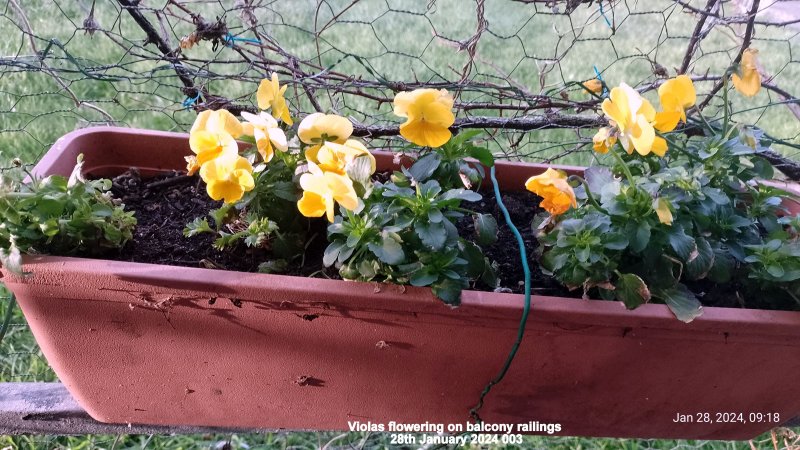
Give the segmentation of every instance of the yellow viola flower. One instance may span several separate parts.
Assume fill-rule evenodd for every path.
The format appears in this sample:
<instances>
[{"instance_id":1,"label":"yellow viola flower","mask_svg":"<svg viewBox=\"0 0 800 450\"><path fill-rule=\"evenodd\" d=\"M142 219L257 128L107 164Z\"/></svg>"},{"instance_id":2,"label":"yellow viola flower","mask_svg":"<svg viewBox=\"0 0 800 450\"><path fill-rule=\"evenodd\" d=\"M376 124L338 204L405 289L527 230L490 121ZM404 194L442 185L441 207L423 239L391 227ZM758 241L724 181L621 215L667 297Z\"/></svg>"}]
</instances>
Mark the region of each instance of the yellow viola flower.
<instances>
[{"instance_id":1,"label":"yellow viola flower","mask_svg":"<svg viewBox=\"0 0 800 450\"><path fill-rule=\"evenodd\" d=\"M202 165L200 172L201 177L207 184L207 192L210 197L215 200L222 200L226 203L233 203L241 199L245 193L253 189L255 184L252 174L253 168L249 161L245 158L238 155L234 157L223 157L212 160Z\"/></svg>"},{"instance_id":2,"label":"yellow viola flower","mask_svg":"<svg viewBox=\"0 0 800 450\"><path fill-rule=\"evenodd\" d=\"M603 88L602 82L599 79L595 78L582 83L582 86L591 92L597 94L602 94Z\"/></svg>"},{"instance_id":3,"label":"yellow viola flower","mask_svg":"<svg viewBox=\"0 0 800 450\"><path fill-rule=\"evenodd\" d=\"M322 171L327 172L332 172L344 175L347 164L359 157L366 157L370 160L371 166L371 174L375 172L376 168L376 162L375 158L362 143L353 139L349 139L343 144L339 144L331 142L327 142L321 146L316 156L316 161L310 160L312 162L317 164Z\"/></svg>"},{"instance_id":4,"label":"yellow viola flower","mask_svg":"<svg viewBox=\"0 0 800 450\"><path fill-rule=\"evenodd\" d=\"M335 213L334 208L336 203L349 210L355 210L358 205L358 199L351 180L347 177L333 172L324 172L313 163L309 163L310 172L303 174L300 178L300 186L304 190L302 198L297 203L298 209L305 217L320 217L325 215L329 222L333 223Z\"/></svg>"},{"instance_id":5,"label":"yellow viola flower","mask_svg":"<svg viewBox=\"0 0 800 450\"><path fill-rule=\"evenodd\" d=\"M611 129L607 127L601 127L593 137L593 148L595 152L603 154L607 153L614 145L617 141L617 137L613 134Z\"/></svg>"},{"instance_id":6,"label":"yellow viola flower","mask_svg":"<svg viewBox=\"0 0 800 450\"><path fill-rule=\"evenodd\" d=\"M271 80L263 79L260 83L257 92L257 103L259 108L263 110L271 109L271 113L274 118L279 119L290 126L293 124L286 101L284 96L288 86L280 86L277 74L273 72L271 76Z\"/></svg>"},{"instance_id":7,"label":"yellow viola flower","mask_svg":"<svg viewBox=\"0 0 800 450\"><path fill-rule=\"evenodd\" d=\"M667 132L675 129L679 121L686 123L686 110L696 103L696 92L692 80L686 75L680 75L667 81L660 86L658 90L659 97L663 111L657 113L654 124L655 128L662 132Z\"/></svg>"},{"instance_id":8,"label":"yellow viola flower","mask_svg":"<svg viewBox=\"0 0 800 450\"><path fill-rule=\"evenodd\" d=\"M407 119L400 127L400 134L407 140L417 145L431 147L438 147L445 144L452 136L449 127L453 125L455 117L452 111L454 102L453 98L446 90L426 89L417 89L410 92L401 92L396 95L393 102L394 114Z\"/></svg>"},{"instance_id":9,"label":"yellow viola flower","mask_svg":"<svg viewBox=\"0 0 800 450\"><path fill-rule=\"evenodd\" d=\"M652 152L662 157L667 149L664 139L655 135L654 123L656 116L656 112L651 103L645 99L636 91L624 82L617 87L612 88L609 97L602 102L602 109L604 113L610 120L611 125L617 128L619 141L628 154L632 154L633 150L644 156Z\"/></svg>"},{"instance_id":10,"label":"yellow viola flower","mask_svg":"<svg viewBox=\"0 0 800 450\"><path fill-rule=\"evenodd\" d=\"M225 155L231 156L238 155L238 145L234 138L229 134L225 132L214 132L203 130L197 130L190 134L189 144L191 149L196 155L197 163L202 165L210 161Z\"/></svg>"},{"instance_id":11,"label":"yellow viola flower","mask_svg":"<svg viewBox=\"0 0 800 450\"><path fill-rule=\"evenodd\" d=\"M213 110L206 110L199 113L191 128L190 133L194 133L201 130L216 133L228 133L234 138L240 137L243 133L243 128L241 123L235 116L225 109Z\"/></svg>"},{"instance_id":12,"label":"yellow viola flower","mask_svg":"<svg viewBox=\"0 0 800 450\"><path fill-rule=\"evenodd\" d=\"M673 220L673 216L670 207L670 201L664 198L660 197L654 200L653 207L661 223L667 225L672 225Z\"/></svg>"},{"instance_id":13,"label":"yellow viola flower","mask_svg":"<svg viewBox=\"0 0 800 450\"><path fill-rule=\"evenodd\" d=\"M735 73L731 75L731 80L736 90L745 96L750 97L755 96L759 91L761 87L761 78L757 66L757 61L756 57L758 53L757 49L748 48L743 52L739 68L740 73Z\"/></svg>"},{"instance_id":14,"label":"yellow viola flower","mask_svg":"<svg viewBox=\"0 0 800 450\"><path fill-rule=\"evenodd\" d=\"M344 144L353 133L353 125L347 118L332 114L314 113L305 117L301 122L298 128L298 137L303 143L311 145L305 151L306 159L317 163L317 153L325 142L333 142L339 144Z\"/></svg>"},{"instance_id":15,"label":"yellow viola flower","mask_svg":"<svg viewBox=\"0 0 800 450\"><path fill-rule=\"evenodd\" d=\"M193 176L201 167L197 160L197 156L185 156L184 158L187 163L186 168L188 176Z\"/></svg>"},{"instance_id":16,"label":"yellow viola flower","mask_svg":"<svg viewBox=\"0 0 800 450\"><path fill-rule=\"evenodd\" d=\"M245 134L254 136L256 143L257 149L264 162L268 162L274 157L274 148L285 153L288 148L287 138L283 130L279 128L276 120L268 114L263 112L258 115L246 112L241 112L242 116L247 122L243 124Z\"/></svg>"},{"instance_id":17,"label":"yellow viola flower","mask_svg":"<svg viewBox=\"0 0 800 450\"><path fill-rule=\"evenodd\" d=\"M577 207L577 203L574 191L567 181L567 176L564 172L548 168L544 173L530 178L526 181L525 185L526 189L538 195L543 199L540 206L554 216L562 214L572 207Z\"/></svg>"}]
</instances>

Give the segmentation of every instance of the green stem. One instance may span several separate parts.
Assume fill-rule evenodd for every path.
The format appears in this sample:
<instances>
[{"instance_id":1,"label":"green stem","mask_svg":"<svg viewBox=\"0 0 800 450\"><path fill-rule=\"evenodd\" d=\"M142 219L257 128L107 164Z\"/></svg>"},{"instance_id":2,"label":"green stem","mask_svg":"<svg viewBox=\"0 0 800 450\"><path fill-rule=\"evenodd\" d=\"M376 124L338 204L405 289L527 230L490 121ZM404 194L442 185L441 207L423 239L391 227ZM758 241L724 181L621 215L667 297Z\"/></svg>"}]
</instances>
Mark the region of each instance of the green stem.
<instances>
[{"instance_id":1,"label":"green stem","mask_svg":"<svg viewBox=\"0 0 800 450\"><path fill-rule=\"evenodd\" d=\"M727 76L723 78L723 96L724 106L723 104L724 113L723 132L727 133L729 121L730 112L729 110L728 93Z\"/></svg>"},{"instance_id":2,"label":"green stem","mask_svg":"<svg viewBox=\"0 0 800 450\"><path fill-rule=\"evenodd\" d=\"M660 133L660 136L666 140L670 144L680 152L689 158L697 162L702 162L702 159L688 151L684 147L677 145L677 143L666 135Z\"/></svg>"},{"instance_id":3,"label":"green stem","mask_svg":"<svg viewBox=\"0 0 800 450\"><path fill-rule=\"evenodd\" d=\"M15 297L12 293L8 300L9 300L5 316L2 325L0 328L0 341L1 343L5 335L10 327L10 323L12 318L14 309L16 305L16 301Z\"/></svg>"},{"instance_id":4,"label":"green stem","mask_svg":"<svg viewBox=\"0 0 800 450\"><path fill-rule=\"evenodd\" d=\"M630 185L634 187L634 181L633 176L629 168L626 163L622 158L620 154L612 149L609 153L616 159L618 163L622 165L622 168L627 179Z\"/></svg>"},{"instance_id":5,"label":"green stem","mask_svg":"<svg viewBox=\"0 0 800 450\"><path fill-rule=\"evenodd\" d=\"M591 205L599 211L607 215L609 215L608 211L603 208L596 200L591 191L586 181L582 177L575 175L568 177L568 181L572 180L580 182L584 187L587 197L587 199Z\"/></svg>"}]
</instances>

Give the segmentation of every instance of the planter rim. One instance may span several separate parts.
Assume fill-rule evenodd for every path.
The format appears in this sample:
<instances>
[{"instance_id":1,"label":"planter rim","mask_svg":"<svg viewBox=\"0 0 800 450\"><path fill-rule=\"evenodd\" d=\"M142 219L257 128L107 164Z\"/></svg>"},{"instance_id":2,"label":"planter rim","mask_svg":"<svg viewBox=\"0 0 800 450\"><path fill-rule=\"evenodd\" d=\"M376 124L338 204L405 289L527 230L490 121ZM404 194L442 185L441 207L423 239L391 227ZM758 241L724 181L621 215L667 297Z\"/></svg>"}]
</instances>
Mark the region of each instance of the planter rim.
<instances>
[{"instance_id":1,"label":"planter rim","mask_svg":"<svg viewBox=\"0 0 800 450\"><path fill-rule=\"evenodd\" d=\"M59 270L69 273L92 271L101 278L118 279L129 273L135 274L136 280L159 288L162 292L190 281L206 286L210 293L221 287L240 286L254 290L275 285L288 292L298 295L315 291L338 294L344 299L357 295L380 295L383 300L374 306L379 309L392 310L392 302L416 302L429 307L450 308L433 297L429 288L311 278L305 278L307 282L297 283L297 276L266 274L84 258L44 256L24 256L23 261L27 270L35 273L31 278L21 279L3 270L6 276L3 281L22 284L47 284L51 277L40 279L35 276L37 268L52 272ZM628 311L621 302L532 295L532 318L562 317L567 311L580 322L617 327L631 325L673 330L717 330L725 333L734 331L757 335L780 335L800 337L800 312L735 308L705 307L702 315L687 325L676 319L667 306L660 304L647 304ZM79 137L92 134L106 134L145 135L155 137L187 138L189 134L118 127L95 127L73 131L59 138L34 168L33 173L42 176L51 172L63 148ZM462 305L511 312L522 311L524 295L464 290L462 296ZM541 168L556 167L568 171L583 171L582 167L499 161L497 166L516 166ZM376 155L389 156L391 152L375 151ZM92 170L91 166L84 168L88 172Z\"/></svg>"}]
</instances>

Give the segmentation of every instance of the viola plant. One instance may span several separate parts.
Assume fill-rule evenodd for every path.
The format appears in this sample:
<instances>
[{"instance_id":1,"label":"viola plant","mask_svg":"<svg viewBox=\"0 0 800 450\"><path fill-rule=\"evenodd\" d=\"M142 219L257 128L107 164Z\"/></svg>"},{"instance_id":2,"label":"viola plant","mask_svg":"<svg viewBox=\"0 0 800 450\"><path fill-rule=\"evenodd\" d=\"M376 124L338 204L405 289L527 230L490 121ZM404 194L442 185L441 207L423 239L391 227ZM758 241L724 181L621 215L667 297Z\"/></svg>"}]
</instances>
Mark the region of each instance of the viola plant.
<instances>
[{"instance_id":1,"label":"viola plant","mask_svg":"<svg viewBox=\"0 0 800 450\"><path fill-rule=\"evenodd\" d=\"M83 160L80 155L70 178L56 175L40 178L29 173L18 163L17 170L0 175L0 257L0 264L16 274L22 275L21 254L33 254L44 253L68 255L77 253L99 255L110 250L120 248L131 239L136 220L132 212L124 212L124 205L113 197L110 191L113 183L107 179L87 180L82 176ZM26 175L30 180L23 180Z\"/></svg>"},{"instance_id":2,"label":"viola plant","mask_svg":"<svg viewBox=\"0 0 800 450\"><path fill-rule=\"evenodd\" d=\"M280 273L301 257L310 239L307 234L315 220L326 220L329 245L324 253L323 265L336 268L340 277L350 280L390 282L431 287L435 295L450 304L459 304L461 290L479 279L492 287L497 284L494 268L478 245L459 236L455 224L463 215L472 214L476 231L475 242L486 244L495 241L497 224L491 216L472 213L466 204L482 199L476 191L484 176L482 165L466 160L470 155L491 166L491 152L475 143L476 131L453 137L449 127L454 124L453 99L446 90L421 89L397 94L394 112L407 121L400 126L401 134L420 149L412 165L375 181L377 162L364 143L352 137L354 128L349 119L335 114L312 113L301 120L292 141L292 119L277 75L261 82L257 94L259 114L243 113L244 123L225 110L201 112L191 129L190 146L194 155L187 157L187 172L202 177L209 197L223 202L223 206L187 225L184 234L189 237L204 233L217 234L213 247L225 252L239 244L268 251L272 258L260 265L263 271ZM253 144L242 148L236 140Z\"/></svg>"},{"instance_id":3,"label":"viola plant","mask_svg":"<svg viewBox=\"0 0 800 450\"><path fill-rule=\"evenodd\" d=\"M773 176L772 166L760 156L770 144L759 129L732 123L727 115L720 124L703 119L692 125L701 129L691 137L675 130L678 124L687 122L687 112L695 105L696 95L692 79L682 75L664 82L658 89L660 108L659 112L640 93L624 83L612 89L601 105L609 126L601 128L592 139L595 153L612 157L609 165L588 167L582 177L570 176L551 169L528 180L526 187L543 198L541 205L549 214L535 221L541 267L570 289L581 289L584 296L619 300L632 309L649 302L666 303L678 319L689 322L703 312L697 295L710 286L726 284L726 294L744 299L762 299L759 306L786 309L800 308L800 255L795 218L788 216L782 200L790 194L757 182ZM733 85L746 96L757 91L757 73L752 73L753 52L745 52L739 72L732 72Z\"/></svg>"}]
</instances>

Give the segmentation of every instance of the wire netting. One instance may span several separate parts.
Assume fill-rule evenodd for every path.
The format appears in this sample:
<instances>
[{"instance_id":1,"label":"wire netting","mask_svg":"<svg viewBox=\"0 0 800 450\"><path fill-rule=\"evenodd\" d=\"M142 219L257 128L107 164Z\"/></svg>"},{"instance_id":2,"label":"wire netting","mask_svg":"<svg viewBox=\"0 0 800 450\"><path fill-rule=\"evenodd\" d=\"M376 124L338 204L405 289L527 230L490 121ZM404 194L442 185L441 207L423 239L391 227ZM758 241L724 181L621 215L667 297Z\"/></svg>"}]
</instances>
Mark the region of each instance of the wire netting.
<instances>
[{"instance_id":1,"label":"wire netting","mask_svg":"<svg viewBox=\"0 0 800 450\"><path fill-rule=\"evenodd\" d=\"M753 99L735 98L734 119L757 124L785 144L776 148L792 158L800 147L800 123L795 80L800 77L800 7L797 2L726 0L677 1L479 0L305 0L282 2L264 0L196 1L71 0L39 1L8 0L0 13L0 27L5 30L0 63L0 145L6 157L19 156L31 162L58 136L77 127L109 124L185 131L198 109L225 107L234 111L252 109L257 83L274 70L289 84L289 102L299 116L317 110L345 114L356 123L356 133L369 139L374 147L397 147L397 118L392 115L391 100L396 92L421 86L446 88L455 94L460 127L486 127L490 132L494 151L505 156L566 163L588 163L592 157L586 145L602 118L597 114L600 98L589 94L579 83L599 76L611 87L623 81L651 95L663 78L686 72L695 79L707 117L716 115L720 100L706 100L706 94L718 91L723 73L746 46L758 48L765 89Z\"/></svg>"},{"instance_id":2,"label":"wire netting","mask_svg":"<svg viewBox=\"0 0 800 450\"><path fill-rule=\"evenodd\" d=\"M9 166L11 157L33 164L60 135L80 127L113 125L186 131L200 109L255 110L254 95L258 82L275 71L289 87L287 97L296 117L318 110L346 115L355 123L356 133L376 148L398 148L406 144L397 137L399 119L392 114L392 98L396 92L419 87L446 88L456 96L457 128L486 128L494 151L500 156L538 161L586 164L596 157L587 145L602 119L598 111L601 99L582 88L581 83L599 76L610 87L625 81L653 99L660 81L683 72L694 78L706 117L718 116L721 102L717 95L724 73L745 47L758 48L764 89L754 98L733 97L734 120L759 125L777 142L773 162L786 165L800 158L800 90L800 1L748 0L293 0L0 0L0 167ZM386 446L386 435L311 433L292 435L278 433L265 435L168 437L105 436L74 438L36 437L0 437L0 447L21 448L275 448L370 448ZM17 309L0 345L0 381L56 381ZM696 449L703 448L796 448L800 441L792 431L780 429L751 442L730 443L641 440L624 441L626 448ZM530 438L528 448L615 448L623 441L571 438ZM10 305L7 293L0 291L0 318Z\"/></svg>"}]
</instances>

